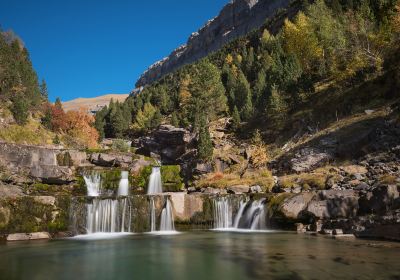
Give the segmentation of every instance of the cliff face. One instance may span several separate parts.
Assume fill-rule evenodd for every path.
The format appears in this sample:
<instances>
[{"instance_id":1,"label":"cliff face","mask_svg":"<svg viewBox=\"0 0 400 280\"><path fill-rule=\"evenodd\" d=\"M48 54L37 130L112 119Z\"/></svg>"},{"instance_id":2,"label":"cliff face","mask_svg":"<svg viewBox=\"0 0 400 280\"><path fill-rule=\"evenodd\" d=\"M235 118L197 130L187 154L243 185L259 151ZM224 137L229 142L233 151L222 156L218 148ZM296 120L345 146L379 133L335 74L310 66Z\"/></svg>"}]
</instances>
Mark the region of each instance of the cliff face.
<instances>
[{"instance_id":1,"label":"cliff face","mask_svg":"<svg viewBox=\"0 0 400 280\"><path fill-rule=\"evenodd\" d=\"M217 17L209 21L198 31L192 34L188 40L187 44L176 49L167 57L150 66L148 70L141 75L140 79L136 82L136 87L140 87L153 82L165 75L173 71L186 64L188 64L200 59L217 50L227 43L236 38L244 35L255 29L260 27L265 23L266 19L274 15L278 9L288 7L290 0L235 0L225 6Z\"/></svg>"}]
</instances>

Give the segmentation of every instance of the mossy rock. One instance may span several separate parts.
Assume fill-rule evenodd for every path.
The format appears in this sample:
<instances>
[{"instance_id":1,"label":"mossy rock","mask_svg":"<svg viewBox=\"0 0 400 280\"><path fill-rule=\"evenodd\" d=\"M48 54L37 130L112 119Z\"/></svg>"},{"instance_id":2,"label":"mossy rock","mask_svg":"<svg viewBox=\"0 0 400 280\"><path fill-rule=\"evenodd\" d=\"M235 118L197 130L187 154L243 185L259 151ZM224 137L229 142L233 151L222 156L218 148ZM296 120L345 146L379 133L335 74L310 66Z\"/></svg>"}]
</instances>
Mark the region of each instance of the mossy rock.
<instances>
[{"instance_id":1,"label":"mossy rock","mask_svg":"<svg viewBox=\"0 0 400 280\"><path fill-rule=\"evenodd\" d=\"M170 166L162 166L161 169L161 173L163 185L163 190L167 192L175 192L183 190L184 186L183 180L180 174L181 174L181 169L179 165L172 165Z\"/></svg>"},{"instance_id":2,"label":"mossy rock","mask_svg":"<svg viewBox=\"0 0 400 280\"><path fill-rule=\"evenodd\" d=\"M175 192L180 191L184 188L184 184L181 175L181 169L179 165L171 165L167 166L161 166L161 173L163 188L163 192ZM151 173L152 173L152 166L147 166L142 168L138 174L132 176L131 181L131 185L135 188L142 188L143 190L147 190L148 185Z\"/></svg>"}]
</instances>

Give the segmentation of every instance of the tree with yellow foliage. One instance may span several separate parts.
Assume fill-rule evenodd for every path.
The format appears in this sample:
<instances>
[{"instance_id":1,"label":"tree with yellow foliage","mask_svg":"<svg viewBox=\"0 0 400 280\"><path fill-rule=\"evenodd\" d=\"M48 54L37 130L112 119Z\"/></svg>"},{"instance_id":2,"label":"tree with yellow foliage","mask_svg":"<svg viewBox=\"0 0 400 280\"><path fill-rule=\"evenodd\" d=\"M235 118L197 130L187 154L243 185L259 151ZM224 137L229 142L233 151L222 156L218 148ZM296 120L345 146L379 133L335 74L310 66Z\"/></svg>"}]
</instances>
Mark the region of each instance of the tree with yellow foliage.
<instances>
[{"instance_id":1,"label":"tree with yellow foliage","mask_svg":"<svg viewBox=\"0 0 400 280\"><path fill-rule=\"evenodd\" d=\"M283 30L282 34L283 44L286 52L290 54L294 54L299 60L304 70L307 71L313 70L320 62L323 56L323 50L319 43L315 33L311 25L307 16L301 11L296 17L293 23L287 19L285 21Z\"/></svg>"}]
</instances>

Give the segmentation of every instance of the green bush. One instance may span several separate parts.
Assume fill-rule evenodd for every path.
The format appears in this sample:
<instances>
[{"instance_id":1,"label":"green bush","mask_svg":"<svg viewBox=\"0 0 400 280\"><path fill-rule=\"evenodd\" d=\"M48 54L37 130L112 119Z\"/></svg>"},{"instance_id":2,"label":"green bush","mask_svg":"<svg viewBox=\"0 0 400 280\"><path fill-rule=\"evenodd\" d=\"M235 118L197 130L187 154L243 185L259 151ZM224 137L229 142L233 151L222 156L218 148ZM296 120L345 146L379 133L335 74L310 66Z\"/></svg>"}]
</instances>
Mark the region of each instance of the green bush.
<instances>
[{"instance_id":1,"label":"green bush","mask_svg":"<svg viewBox=\"0 0 400 280\"><path fill-rule=\"evenodd\" d=\"M115 139L114 141L113 139L112 149L121 152L129 152L131 147L130 146L127 142L126 140L120 139Z\"/></svg>"}]
</instances>

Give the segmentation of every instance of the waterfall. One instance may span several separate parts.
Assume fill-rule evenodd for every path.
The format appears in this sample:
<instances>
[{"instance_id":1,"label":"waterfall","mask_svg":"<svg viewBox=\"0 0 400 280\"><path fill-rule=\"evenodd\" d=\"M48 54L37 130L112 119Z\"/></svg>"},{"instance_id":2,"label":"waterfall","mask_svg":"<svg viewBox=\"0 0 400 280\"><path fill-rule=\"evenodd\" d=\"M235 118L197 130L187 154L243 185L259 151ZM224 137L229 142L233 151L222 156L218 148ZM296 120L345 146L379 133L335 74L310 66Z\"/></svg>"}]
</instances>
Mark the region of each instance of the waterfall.
<instances>
[{"instance_id":1,"label":"waterfall","mask_svg":"<svg viewBox=\"0 0 400 280\"><path fill-rule=\"evenodd\" d=\"M242 200L240 203L240 207L238 212L236 216L235 215L234 226L232 227L237 228L239 227L239 223L244 211L247 204L247 200Z\"/></svg>"},{"instance_id":2,"label":"waterfall","mask_svg":"<svg viewBox=\"0 0 400 280\"><path fill-rule=\"evenodd\" d=\"M121 171L121 179L119 183L118 192L118 196L128 196L129 194L129 172L127 171Z\"/></svg>"},{"instance_id":3,"label":"waterfall","mask_svg":"<svg viewBox=\"0 0 400 280\"><path fill-rule=\"evenodd\" d=\"M131 207L127 198L122 199L122 200L104 199L95 198L91 203L87 204L87 214L86 225L87 233L89 234L101 232L115 233L116 232L130 232L131 212Z\"/></svg>"},{"instance_id":4,"label":"waterfall","mask_svg":"<svg viewBox=\"0 0 400 280\"><path fill-rule=\"evenodd\" d=\"M239 208L237 213L233 220L233 226L232 223L232 203L230 197L219 197L214 200L214 229L240 229L261 230L266 229L266 223L265 198L258 200L249 200L251 201L243 200L240 203Z\"/></svg>"},{"instance_id":5,"label":"waterfall","mask_svg":"<svg viewBox=\"0 0 400 280\"><path fill-rule=\"evenodd\" d=\"M171 204L170 199L171 198L167 197L164 209L162 211L161 216L160 231L175 231L173 213Z\"/></svg>"},{"instance_id":6,"label":"waterfall","mask_svg":"<svg viewBox=\"0 0 400 280\"><path fill-rule=\"evenodd\" d=\"M221 197L214 200L214 227L218 229L219 228L230 228L232 225L232 208L230 202L230 200L226 197Z\"/></svg>"},{"instance_id":7,"label":"waterfall","mask_svg":"<svg viewBox=\"0 0 400 280\"><path fill-rule=\"evenodd\" d=\"M155 208L154 197L150 197L150 214L151 228L151 232L155 232L156 230L156 219Z\"/></svg>"},{"instance_id":8,"label":"waterfall","mask_svg":"<svg viewBox=\"0 0 400 280\"><path fill-rule=\"evenodd\" d=\"M160 167L153 167L152 170L149 181L147 194L150 195L155 194L159 194L163 192L162 189L161 174Z\"/></svg>"},{"instance_id":9,"label":"waterfall","mask_svg":"<svg viewBox=\"0 0 400 280\"><path fill-rule=\"evenodd\" d=\"M101 193L101 176L99 172L92 172L88 174L84 174L83 177L87 188L87 192L88 196L93 197L98 197Z\"/></svg>"}]
</instances>

